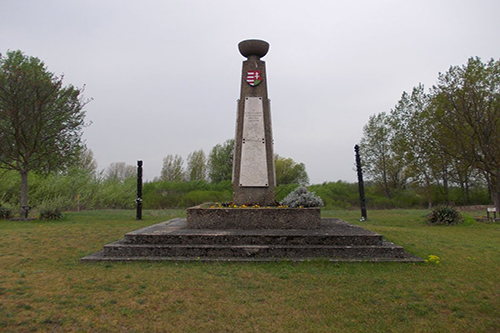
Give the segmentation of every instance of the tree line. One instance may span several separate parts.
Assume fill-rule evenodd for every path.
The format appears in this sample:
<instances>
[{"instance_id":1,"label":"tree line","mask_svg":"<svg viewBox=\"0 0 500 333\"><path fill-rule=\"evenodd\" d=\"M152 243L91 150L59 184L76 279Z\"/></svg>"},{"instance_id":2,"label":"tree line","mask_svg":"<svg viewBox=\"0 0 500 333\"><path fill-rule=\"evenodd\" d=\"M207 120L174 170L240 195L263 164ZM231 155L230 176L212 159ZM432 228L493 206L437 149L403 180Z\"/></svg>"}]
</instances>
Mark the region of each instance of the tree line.
<instances>
[{"instance_id":1,"label":"tree line","mask_svg":"<svg viewBox=\"0 0 500 333\"><path fill-rule=\"evenodd\" d=\"M159 176L155 177L153 181L160 181L177 183L182 182L198 182L203 181L215 184L226 181L232 181L232 176L234 145L234 140L230 139L221 144L216 144L209 152L208 157L202 149L189 153L186 162L180 154L169 154L163 158L162 168ZM275 154L274 161L275 165L277 184L299 184L304 185L309 183L309 177L304 163L298 163L291 159ZM104 176L106 179L115 178L122 180L136 175L136 167L122 162L112 162L105 171Z\"/></svg>"},{"instance_id":2,"label":"tree line","mask_svg":"<svg viewBox=\"0 0 500 333\"><path fill-rule=\"evenodd\" d=\"M37 208L44 207L56 207L62 210L72 210L106 208L133 208L135 204L137 170L135 166L120 162L113 162L106 169L99 171L91 150L83 147L76 158L77 163L62 171L47 173L34 172L29 175L29 191L30 203ZM224 143L215 145L211 150L207 159L202 149L189 154L186 166L181 156L168 154L165 158L160 175L153 180L145 183L143 189L144 208L183 208L209 201L231 201L232 195L231 177L232 171L233 140L228 140ZM307 184L309 180L304 163L297 163L290 158L283 158L276 154L275 160L280 185L278 195L283 197L300 184ZM15 169L0 173L0 206L19 206L20 202L19 190L21 181Z\"/></svg>"},{"instance_id":3,"label":"tree line","mask_svg":"<svg viewBox=\"0 0 500 333\"><path fill-rule=\"evenodd\" d=\"M371 116L364 128L360 146L366 178L374 184L385 197L391 199L417 189L431 207L436 201L452 201L451 188L459 188L466 204L474 201L473 192L486 187L489 196L500 212L500 62L492 59L486 62L477 57L468 59L467 64L460 66L451 66L447 72L439 73L437 83L427 91L421 83L409 93L404 92L394 108L387 112L382 112Z\"/></svg>"},{"instance_id":4,"label":"tree line","mask_svg":"<svg viewBox=\"0 0 500 333\"><path fill-rule=\"evenodd\" d=\"M369 208L420 207L424 201L430 203L453 201L463 204L488 202L490 196L494 198L497 209L500 201L500 63L494 60L484 63L478 58L471 58L465 66L451 66L449 71L439 75L438 84L427 93L422 85L415 87L411 93L404 92L401 99L391 112L371 116L364 129L361 148L367 179L367 203ZM8 51L6 56L0 55L0 175L0 207L15 206L21 215L31 206L57 206L62 209L133 208L135 204L136 168L121 162L114 162L104 171L99 172L92 153L81 140L86 106L90 99L83 99L84 88L63 85L63 79L48 71L44 63L37 58L26 56L20 51ZM144 185L144 208L166 208L185 207L206 201L231 201L231 184L234 141L228 140L214 146L207 155L201 150L190 153L185 163L181 155L168 155L164 158L161 175ZM276 181L276 201L280 200L299 184L307 184L309 180L304 164L275 154ZM355 184L338 181L309 186L310 190L316 191L328 208L348 208L357 206L357 192Z\"/></svg>"},{"instance_id":5,"label":"tree line","mask_svg":"<svg viewBox=\"0 0 500 333\"><path fill-rule=\"evenodd\" d=\"M207 157L203 150L198 150L188 154L186 167L182 156L169 154L163 160L163 165L160 176L156 180L172 182L193 181L208 181L212 183L218 183L224 181L231 181L232 174L234 147L234 140L230 139L221 144L217 144L211 149ZM304 164L295 162L293 159L280 156L276 153L274 159L276 174L276 179L278 184L290 184L294 183L301 184L309 184L309 178Z\"/></svg>"}]
</instances>

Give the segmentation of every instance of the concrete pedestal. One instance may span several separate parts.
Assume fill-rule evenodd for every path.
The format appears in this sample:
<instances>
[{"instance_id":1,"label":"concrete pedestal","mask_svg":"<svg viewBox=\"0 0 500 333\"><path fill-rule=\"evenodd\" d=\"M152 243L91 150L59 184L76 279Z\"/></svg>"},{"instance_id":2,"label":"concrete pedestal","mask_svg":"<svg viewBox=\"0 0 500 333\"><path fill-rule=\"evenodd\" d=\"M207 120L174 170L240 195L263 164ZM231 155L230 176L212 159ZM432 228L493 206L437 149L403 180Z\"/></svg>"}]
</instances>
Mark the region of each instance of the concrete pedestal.
<instances>
[{"instance_id":1,"label":"concrete pedestal","mask_svg":"<svg viewBox=\"0 0 500 333\"><path fill-rule=\"evenodd\" d=\"M187 213L187 227L193 229L217 229L221 230L228 229L255 230L253 229L279 229L283 230L292 229L303 229L309 230L319 229L321 220L319 208L225 208L208 208L206 204L194 207L188 208Z\"/></svg>"}]
</instances>

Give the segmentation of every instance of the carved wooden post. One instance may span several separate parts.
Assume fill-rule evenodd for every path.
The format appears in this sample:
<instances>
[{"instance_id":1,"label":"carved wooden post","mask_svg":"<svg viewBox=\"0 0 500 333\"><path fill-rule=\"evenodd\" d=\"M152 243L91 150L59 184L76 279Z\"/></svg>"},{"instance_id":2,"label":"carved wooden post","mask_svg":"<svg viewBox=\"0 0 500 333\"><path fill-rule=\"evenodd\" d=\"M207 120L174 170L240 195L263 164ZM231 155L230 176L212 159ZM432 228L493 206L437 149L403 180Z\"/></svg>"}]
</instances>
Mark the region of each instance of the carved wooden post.
<instances>
[{"instance_id":1,"label":"carved wooden post","mask_svg":"<svg viewBox=\"0 0 500 333\"><path fill-rule=\"evenodd\" d=\"M362 221L367 220L367 215L366 204L364 187L363 174L362 175L361 159L359 153L359 146L355 144L354 150L355 148L356 163L358 179L358 186L360 198Z\"/></svg>"},{"instance_id":2,"label":"carved wooden post","mask_svg":"<svg viewBox=\"0 0 500 333\"><path fill-rule=\"evenodd\" d=\"M137 188L136 209L136 219L138 220L142 220L142 175L143 171L142 167L143 163L140 159L138 162L137 160Z\"/></svg>"}]
</instances>

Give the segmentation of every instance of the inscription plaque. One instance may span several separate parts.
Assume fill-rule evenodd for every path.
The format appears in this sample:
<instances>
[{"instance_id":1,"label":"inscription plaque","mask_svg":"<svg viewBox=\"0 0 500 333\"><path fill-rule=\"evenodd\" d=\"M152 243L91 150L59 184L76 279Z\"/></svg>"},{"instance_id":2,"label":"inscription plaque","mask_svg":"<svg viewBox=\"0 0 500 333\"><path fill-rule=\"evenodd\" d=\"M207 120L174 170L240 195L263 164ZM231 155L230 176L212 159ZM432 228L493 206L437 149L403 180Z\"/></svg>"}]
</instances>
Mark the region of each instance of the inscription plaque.
<instances>
[{"instance_id":1,"label":"inscription plaque","mask_svg":"<svg viewBox=\"0 0 500 333\"><path fill-rule=\"evenodd\" d=\"M269 182L267 168L266 147L264 123L264 115L262 97L246 97L244 107L241 164L239 185L243 187L269 187Z\"/></svg>"}]
</instances>

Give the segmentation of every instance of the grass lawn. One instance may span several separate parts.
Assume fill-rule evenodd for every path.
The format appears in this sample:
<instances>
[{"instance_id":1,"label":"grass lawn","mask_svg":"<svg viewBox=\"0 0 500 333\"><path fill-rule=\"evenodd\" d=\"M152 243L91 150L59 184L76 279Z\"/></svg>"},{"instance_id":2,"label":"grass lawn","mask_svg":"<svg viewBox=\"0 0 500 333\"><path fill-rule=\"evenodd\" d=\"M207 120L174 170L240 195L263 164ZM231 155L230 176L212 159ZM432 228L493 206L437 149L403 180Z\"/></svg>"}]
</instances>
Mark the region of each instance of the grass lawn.
<instances>
[{"instance_id":1,"label":"grass lawn","mask_svg":"<svg viewBox=\"0 0 500 333\"><path fill-rule=\"evenodd\" d=\"M338 217L376 232L423 259L434 254L441 259L439 264L363 263L331 263L326 261L263 263L210 263L194 262L132 263L80 263L79 258L102 249L103 245L119 239L127 232L176 217L185 216L185 211L144 211L144 221L135 221L135 211L116 211L68 212L62 222L36 221L0 221L0 332L56 331L141 332L185 331L190 332L327 332L500 332L500 224L479 223L469 220L461 226L426 226L424 210L369 211L369 221L359 222L359 212L343 211L322 211L323 217Z\"/></svg>"}]
</instances>

